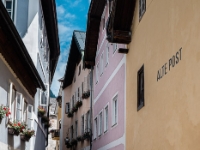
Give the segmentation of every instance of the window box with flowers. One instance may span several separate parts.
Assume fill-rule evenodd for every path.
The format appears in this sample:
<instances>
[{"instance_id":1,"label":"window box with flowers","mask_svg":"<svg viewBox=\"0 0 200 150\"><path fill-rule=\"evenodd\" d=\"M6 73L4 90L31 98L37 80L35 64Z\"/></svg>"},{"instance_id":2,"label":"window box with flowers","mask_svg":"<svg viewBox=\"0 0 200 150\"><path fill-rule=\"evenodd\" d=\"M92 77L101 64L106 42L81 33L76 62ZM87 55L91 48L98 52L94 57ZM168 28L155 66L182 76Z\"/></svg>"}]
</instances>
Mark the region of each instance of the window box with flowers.
<instances>
[{"instance_id":1,"label":"window box with flowers","mask_svg":"<svg viewBox=\"0 0 200 150\"><path fill-rule=\"evenodd\" d=\"M83 92L82 97L84 99L86 99L90 97L90 91L86 91L88 92Z\"/></svg>"},{"instance_id":2,"label":"window box with flowers","mask_svg":"<svg viewBox=\"0 0 200 150\"><path fill-rule=\"evenodd\" d=\"M77 139L78 142L83 142L84 141L84 137L82 136L78 136Z\"/></svg>"},{"instance_id":3,"label":"window box with flowers","mask_svg":"<svg viewBox=\"0 0 200 150\"><path fill-rule=\"evenodd\" d=\"M68 118L72 118L73 116L73 112L71 111L67 114Z\"/></svg>"},{"instance_id":4,"label":"window box with flowers","mask_svg":"<svg viewBox=\"0 0 200 150\"><path fill-rule=\"evenodd\" d=\"M40 117L45 116L43 115L47 112L46 111L43 107L39 106L38 109L38 116Z\"/></svg>"},{"instance_id":5,"label":"window box with flowers","mask_svg":"<svg viewBox=\"0 0 200 150\"><path fill-rule=\"evenodd\" d=\"M76 106L78 108L82 106L82 101L77 101Z\"/></svg>"},{"instance_id":6,"label":"window box with flowers","mask_svg":"<svg viewBox=\"0 0 200 150\"><path fill-rule=\"evenodd\" d=\"M30 139L35 133L35 131L30 129L23 129L23 130L20 134L20 139L23 141L27 141L27 143Z\"/></svg>"},{"instance_id":7,"label":"window box with flowers","mask_svg":"<svg viewBox=\"0 0 200 150\"><path fill-rule=\"evenodd\" d=\"M73 113L78 111L78 107L76 107L76 104L72 109L72 111Z\"/></svg>"},{"instance_id":8,"label":"window box with flowers","mask_svg":"<svg viewBox=\"0 0 200 150\"><path fill-rule=\"evenodd\" d=\"M83 136L84 139L89 140L90 140L91 135L90 132L85 132Z\"/></svg>"},{"instance_id":9,"label":"window box with flowers","mask_svg":"<svg viewBox=\"0 0 200 150\"><path fill-rule=\"evenodd\" d=\"M9 108L6 106L1 105L0 108L0 124L1 122L4 117L8 117L11 113Z\"/></svg>"},{"instance_id":10,"label":"window box with flowers","mask_svg":"<svg viewBox=\"0 0 200 150\"><path fill-rule=\"evenodd\" d=\"M18 122L17 121L11 122L9 119L8 124L8 132L10 135L14 135L18 136L21 131L22 133L24 128L25 129L27 125L27 124L23 122L24 123Z\"/></svg>"}]
</instances>

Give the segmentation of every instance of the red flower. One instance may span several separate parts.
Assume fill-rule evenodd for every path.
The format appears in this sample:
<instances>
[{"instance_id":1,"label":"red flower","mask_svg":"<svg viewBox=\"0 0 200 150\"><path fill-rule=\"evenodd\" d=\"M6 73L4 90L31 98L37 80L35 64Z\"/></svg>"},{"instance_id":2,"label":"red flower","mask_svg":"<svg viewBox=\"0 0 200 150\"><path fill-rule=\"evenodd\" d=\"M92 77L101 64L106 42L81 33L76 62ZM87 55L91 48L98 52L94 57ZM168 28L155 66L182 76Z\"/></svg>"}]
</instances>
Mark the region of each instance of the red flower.
<instances>
[{"instance_id":1,"label":"red flower","mask_svg":"<svg viewBox=\"0 0 200 150\"><path fill-rule=\"evenodd\" d=\"M19 126L22 124L18 123L18 127Z\"/></svg>"}]
</instances>

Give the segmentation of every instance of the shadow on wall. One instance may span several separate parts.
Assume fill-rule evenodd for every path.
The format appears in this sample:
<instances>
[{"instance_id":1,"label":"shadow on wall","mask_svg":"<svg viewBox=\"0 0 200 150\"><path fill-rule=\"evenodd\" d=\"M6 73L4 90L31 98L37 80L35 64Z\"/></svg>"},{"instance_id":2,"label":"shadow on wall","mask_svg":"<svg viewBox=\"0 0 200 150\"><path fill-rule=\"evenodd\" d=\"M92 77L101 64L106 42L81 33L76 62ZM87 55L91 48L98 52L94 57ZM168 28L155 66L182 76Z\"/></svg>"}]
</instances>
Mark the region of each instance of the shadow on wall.
<instances>
[{"instance_id":1,"label":"shadow on wall","mask_svg":"<svg viewBox=\"0 0 200 150\"><path fill-rule=\"evenodd\" d=\"M37 131L35 137L36 135L35 141L34 150L45 150L45 138L44 134L40 128L38 124L37 127Z\"/></svg>"}]
</instances>

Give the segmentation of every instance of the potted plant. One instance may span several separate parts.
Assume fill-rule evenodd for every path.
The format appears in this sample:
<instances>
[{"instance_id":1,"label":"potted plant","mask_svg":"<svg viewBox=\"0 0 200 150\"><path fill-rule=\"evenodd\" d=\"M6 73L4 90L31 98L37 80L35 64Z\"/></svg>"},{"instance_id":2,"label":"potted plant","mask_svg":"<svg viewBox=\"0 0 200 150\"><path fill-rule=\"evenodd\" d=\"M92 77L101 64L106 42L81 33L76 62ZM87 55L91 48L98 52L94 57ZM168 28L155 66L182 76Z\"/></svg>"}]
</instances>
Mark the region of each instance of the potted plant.
<instances>
[{"instance_id":1,"label":"potted plant","mask_svg":"<svg viewBox=\"0 0 200 150\"><path fill-rule=\"evenodd\" d=\"M35 134L35 131L30 129L23 129L23 132L20 133L20 139L23 141L29 141L31 137Z\"/></svg>"},{"instance_id":2,"label":"potted plant","mask_svg":"<svg viewBox=\"0 0 200 150\"><path fill-rule=\"evenodd\" d=\"M78 108L82 106L82 101L77 101L76 106Z\"/></svg>"},{"instance_id":3,"label":"potted plant","mask_svg":"<svg viewBox=\"0 0 200 150\"><path fill-rule=\"evenodd\" d=\"M46 111L43 107L39 106L38 109L38 116L40 117L45 116L43 115L47 112Z\"/></svg>"},{"instance_id":4,"label":"potted plant","mask_svg":"<svg viewBox=\"0 0 200 150\"><path fill-rule=\"evenodd\" d=\"M83 136L77 136L77 141L80 142L84 141L84 140Z\"/></svg>"},{"instance_id":5,"label":"potted plant","mask_svg":"<svg viewBox=\"0 0 200 150\"><path fill-rule=\"evenodd\" d=\"M8 132L9 134L18 136L21 131L22 133L24 128L25 129L27 125L26 123L22 123L17 121L11 122L10 120L8 123Z\"/></svg>"},{"instance_id":6,"label":"potted plant","mask_svg":"<svg viewBox=\"0 0 200 150\"><path fill-rule=\"evenodd\" d=\"M77 144L77 140L76 139L72 139L71 142L71 143L72 146L76 146Z\"/></svg>"},{"instance_id":7,"label":"potted plant","mask_svg":"<svg viewBox=\"0 0 200 150\"><path fill-rule=\"evenodd\" d=\"M6 106L1 105L0 108L0 124L2 120L5 116L7 117L11 114L10 109Z\"/></svg>"},{"instance_id":8,"label":"potted plant","mask_svg":"<svg viewBox=\"0 0 200 150\"><path fill-rule=\"evenodd\" d=\"M73 112L71 111L66 115L70 118L73 117Z\"/></svg>"},{"instance_id":9,"label":"potted plant","mask_svg":"<svg viewBox=\"0 0 200 150\"><path fill-rule=\"evenodd\" d=\"M90 140L90 132L85 132L83 136L85 138L83 139Z\"/></svg>"},{"instance_id":10,"label":"potted plant","mask_svg":"<svg viewBox=\"0 0 200 150\"><path fill-rule=\"evenodd\" d=\"M72 108L72 112L77 112L78 108L77 109L76 105Z\"/></svg>"}]
</instances>

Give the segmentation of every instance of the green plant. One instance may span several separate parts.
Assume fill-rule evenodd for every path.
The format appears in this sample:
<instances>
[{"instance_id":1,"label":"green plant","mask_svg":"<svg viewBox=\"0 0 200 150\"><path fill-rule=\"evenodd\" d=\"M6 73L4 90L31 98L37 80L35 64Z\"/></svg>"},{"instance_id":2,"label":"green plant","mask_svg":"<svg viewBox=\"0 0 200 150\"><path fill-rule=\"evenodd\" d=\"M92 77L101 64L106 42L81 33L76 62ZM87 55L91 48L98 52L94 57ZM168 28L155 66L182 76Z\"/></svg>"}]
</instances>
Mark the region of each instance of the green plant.
<instances>
[{"instance_id":1,"label":"green plant","mask_svg":"<svg viewBox=\"0 0 200 150\"><path fill-rule=\"evenodd\" d=\"M77 140L76 139L72 139L71 142L72 147L73 146L77 145Z\"/></svg>"},{"instance_id":2,"label":"green plant","mask_svg":"<svg viewBox=\"0 0 200 150\"><path fill-rule=\"evenodd\" d=\"M82 106L82 101L77 101L76 106L78 108Z\"/></svg>"},{"instance_id":3,"label":"green plant","mask_svg":"<svg viewBox=\"0 0 200 150\"><path fill-rule=\"evenodd\" d=\"M25 122L13 121L12 123L9 119L8 124L8 128L10 128L14 129L14 132L17 136L21 131L22 133L24 128L25 129L27 125Z\"/></svg>"},{"instance_id":4,"label":"green plant","mask_svg":"<svg viewBox=\"0 0 200 150\"><path fill-rule=\"evenodd\" d=\"M1 105L0 108L0 117L1 119L5 117L6 116L7 117L11 114L10 109L6 106Z\"/></svg>"},{"instance_id":5,"label":"green plant","mask_svg":"<svg viewBox=\"0 0 200 150\"><path fill-rule=\"evenodd\" d=\"M67 114L67 115L69 118L73 117L73 112L72 111Z\"/></svg>"},{"instance_id":6,"label":"green plant","mask_svg":"<svg viewBox=\"0 0 200 150\"><path fill-rule=\"evenodd\" d=\"M51 127L52 124L49 122L45 122L47 123L44 123L45 128L47 128Z\"/></svg>"},{"instance_id":7,"label":"green plant","mask_svg":"<svg viewBox=\"0 0 200 150\"><path fill-rule=\"evenodd\" d=\"M38 115L41 116L45 116L43 115L47 112L46 111L43 107L39 106L38 109Z\"/></svg>"},{"instance_id":8,"label":"green plant","mask_svg":"<svg viewBox=\"0 0 200 150\"><path fill-rule=\"evenodd\" d=\"M31 137L35 134L35 131L30 129L22 129L24 130L20 133L23 135L25 135L25 136L30 138Z\"/></svg>"}]
</instances>

